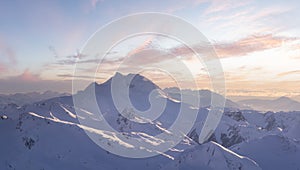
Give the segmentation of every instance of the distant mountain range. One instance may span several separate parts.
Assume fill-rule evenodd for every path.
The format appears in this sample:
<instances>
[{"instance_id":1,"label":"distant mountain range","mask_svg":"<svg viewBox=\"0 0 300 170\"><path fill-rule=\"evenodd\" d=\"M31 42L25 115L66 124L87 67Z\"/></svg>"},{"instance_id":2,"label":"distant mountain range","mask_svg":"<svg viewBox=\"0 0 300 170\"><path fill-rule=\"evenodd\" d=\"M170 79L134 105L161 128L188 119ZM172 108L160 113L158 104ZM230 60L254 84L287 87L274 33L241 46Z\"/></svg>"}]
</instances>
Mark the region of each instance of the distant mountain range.
<instances>
[{"instance_id":1,"label":"distant mountain range","mask_svg":"<svg viewBox=\"0 0 300 170\"><path fill-rule=\"evenodd\" d=\"M271 111L276 111L274 112L283 111L300 111L300 96L295 96L290 98L286 97L282 97L275 99L250 99L242 100L235 102L231 100L209 90L196 90L184 89L180 90L175 87L169 87L171 88L162 89L170 98L175 100L180 101L184 99L183 103L185 103L193 105L195 95L199 95L200 102L199 105L201 107L208 107L211 105L211 101L212 97L216 98L218 100L222 99L226 101L224 106L233 110L246 110ZM8 95L0 94L0 108L5 105L10 104L15 104L21 106L57 97L66 96L71 96L67 93L60 93L52 91L47 91L42 93L37 92L23 93L10 94ZM154 88L160 88L154 84L151 85L154 86L150 90ZM117 75L121 75L119 72ZM132 73L130 76L134 76Z\"/></svg>"},{"instance_id":2,"label":"distant mountain range","mask_svg":"<svg viewBox=\"0 0 300 170\"><path fill-rule=\"evenodd\" d=\"M232 101L229 99L225 98L221 95L213 92L209 90L195 90L183 89L181 90L177 88L173 87L171 88L167 88L163 90L170 96L168 97L170 97L179 101L180 101L184 103L191 104L195 101L193 101L196 95L199 95L200 98L199 103L200 101L199 106L202 107L207 107L211 106L212 98L216 98L214 99L219 100L225 101L225 106L226 108L235 109L251 109L251 108L244 106L241 105Z\"/></svg>"},{"instance_id":3,"label":"distant mountain range","mask_svg":"<svg viewBox=\"0 0 300 170\"><path fill-rule=\"evenodd\" d=\"M297 101L287 97L282 97L275 99L252 99L242 100L237 102L233 102L233 101L218 94L208 90L192 90L186 89L180 90L177 88L171 87L173 88L167 88L163 90L170 96L170 97L179 101L181 101L183 95L183 103L192 104L194 99L195 95L199 95L200 97L200 102L199 106L202 107L208 107L211 105L211 101L212 97L219 99L222 98L226 101L225 103L225 107L230 109L233 110L245 110L270 111L278 112L281 111L300 111L300 102Z\"/></svg>"},{"instance_id":4,"label":"distant mountain range","mask_svg":"<svg viewBox=\"0 0 300 170\"><path fill-rule=\"evenodd\" d=\"M249 107L255 110L264 111L300 111L300 102L293 100L287 97L280 97L280 98L272 100L266 100L254 99L244 100L237 102L242 106L244 106Z\"/></svg>"},{"instance_id":5,"label":"distant mountain range","mask_svg":"<svg viewBox=\"0 0 300 170\"><path fill-rule=\"evenodd\" d=\"M298 96L293 96L292 99L297 101L300 102L300 95L296 95Z\"/></svg>"},{"instance_id":6,"label":"distant mountain range","mask_svg":"<svg viewBox=\"0 0 300 170\"><path fill-rule=\"evenodd\" d=\"M40 101L56 97L65 96L70 96L70 94L66 93L60 93L51 91L47 91L42 93L36 92L24 93L20 93L12 94L8 95L0 94L0 106L2 105L11 104L15 104L19 106L22 106L26 104L29 104Z\"/></svg>"}]
</instances>

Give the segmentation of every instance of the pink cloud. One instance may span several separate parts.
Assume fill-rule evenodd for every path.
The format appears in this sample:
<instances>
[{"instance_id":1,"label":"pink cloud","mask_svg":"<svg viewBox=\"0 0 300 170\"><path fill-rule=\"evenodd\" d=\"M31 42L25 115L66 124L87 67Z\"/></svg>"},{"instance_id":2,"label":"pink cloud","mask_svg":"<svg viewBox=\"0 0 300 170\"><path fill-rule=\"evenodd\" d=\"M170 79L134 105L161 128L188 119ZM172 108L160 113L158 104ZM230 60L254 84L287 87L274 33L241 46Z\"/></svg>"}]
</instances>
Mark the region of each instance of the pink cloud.
<instances>
[{"instance_id":1,"label":"pink cloud","mask_svg":"<svg viewBox=\"0 0 300 170\"><path fill-rule=\"evenodd\" d=\"M94 9L100 1L101 3L101 0L91 0L91 4Z\"/></svg>"},{"instance_id":2,"label":"pink cloud","mask_svg":"<svg viewBox=\"0 0 300 170\"><path fill-rule=\"evenodd\" d=\"M277 75L279 77L281 77L291 75L299 75L300 74L300 70L294 70L292 71L284 72Z\"/></svg>"},{"instance_id":3,"label":"pink cloud","mask_svg":"<svg viewBox=\"0 0 300 170\"><path fill-rule=\"evenodd\" d=\"M22 74L18 76L18 78L24 81L32 81L30 82L38 81L40 80L40 76L37 74L35 74L31 73L29 69L26 69Z\"/></svg>"},{"instance_id":4,"label":"pink cloud","mask_svg":"<svg viewBox=\"0 0 300 170\"><path fill-rule=\"evenodd\" d=\"M6 71L7 68L6 68L4 64L0 63L0 71L1 73Z\"/></svg>"},{"instance_id":5,"label":"pink cloud","mask_svg":"<svg viewBox=\"0 0 300 170\"><path fill-rule=\"evenodd\" d=\"M18 76L11 76L4 79L0 79L0 93L4 93L7 94L11 93L28 92L34 92L32 91L39 92L47 91L49 90L61 92L71 92L72 90L72 81L68 80L43 80L39 78L39 76L33 74L28 71L25 71L25 72Z\"/></svg>"},{"instance_id":6,"label":"pink cloud","mask_svg":"<svg viewBox=\"0 0 300 170\"><path fill-rule=\"evenodd\" d=\"M215 48L220 57L226 57L239 56L246 55L253 52L266 50L279 47L285 42L297 40L297 38L274 36L271 34L267 34L263 35L252 35L230 43L219 43L215 44Z\"/></svg>"},{"instance_id":7,"label":"pink cloud","mask_svg":"<svg viewBox=\"0 0 300 170\"><path fill-rule=\"evenodd\" d=\"M151 46L152 42L153 38L154 39L152 36L150 37L144 41L141 45L136 48L128 53L128 56L131 56L136 54L146 49L150 46Z\"/></svg>"}]
</instances>

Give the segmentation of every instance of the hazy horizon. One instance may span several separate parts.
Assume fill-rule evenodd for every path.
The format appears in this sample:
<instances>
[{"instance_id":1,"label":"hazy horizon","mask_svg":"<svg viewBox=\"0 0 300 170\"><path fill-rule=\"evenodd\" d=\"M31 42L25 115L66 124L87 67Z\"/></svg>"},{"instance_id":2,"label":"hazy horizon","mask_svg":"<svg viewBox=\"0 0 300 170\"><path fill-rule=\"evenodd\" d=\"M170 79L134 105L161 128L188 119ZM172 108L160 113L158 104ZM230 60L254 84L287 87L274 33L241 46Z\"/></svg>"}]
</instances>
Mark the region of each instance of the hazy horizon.
<instances>
[{"instance_id":1,"label":"hazy horizon","mask_svg":"<svg viewBox=\"0 0 300 170\"><path fill-rule=\"evenodd\" d=\"M242 96L237 95L235 96L225 95L226 98L236 102L244 100L252 99L267 100L273 100L277 99L281 97L288 97L293 100L300 102L300 96L246 96L240 95ZM71 96L72 92L70 91L60 91L50 90L47 90L43 91L36 91L20 92L4 93L0 93L0 95L7 95L24 94L37 93L42 94L49 92L47 93L58 93L65 94L63 93L70 94ZM208 90L212 91L212 90L207 88L197 89L191 89L185 88L187 89L180 89L183 90ZM174 88L179 88L175 86L172 86L163 88L161 89ZM106 80L103 82L96 82L96 81L94 82L100 84L104 83L110 79L111 77L110 78ZM140 75L148 78L148 77L142 74ZM161 88L159 85L154 82L153 83L157 85ZM129 74L123 74L125 76ZM151 78L150 81L152 81ZM131 74L133 73L128 73ZM83 88L82 90L84 90Z\"/></svg>"}]
</instances>

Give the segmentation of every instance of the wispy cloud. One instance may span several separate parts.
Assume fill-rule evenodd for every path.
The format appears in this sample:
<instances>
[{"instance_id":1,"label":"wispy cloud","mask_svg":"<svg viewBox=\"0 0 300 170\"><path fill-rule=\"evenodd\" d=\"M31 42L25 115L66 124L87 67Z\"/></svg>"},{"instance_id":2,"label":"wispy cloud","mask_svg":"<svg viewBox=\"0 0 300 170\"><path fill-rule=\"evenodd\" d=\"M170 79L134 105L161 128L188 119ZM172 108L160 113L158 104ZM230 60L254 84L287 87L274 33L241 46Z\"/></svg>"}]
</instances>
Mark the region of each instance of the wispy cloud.
<instances>
[{"instance_id":1,"label":"wispy cloud","mask_svg":"<svg viewBox=\"0 0 300 170\"><path fill-rule=\"evenodd\" d=\"M279 36L274 36L271 34L266 34L264 35L252 35L234 42L224 43L218 43L214 45L216 50L216 51L220 57L230 57L247 55L247 54L255 52L260 51L266 50L279 47L285 42L297 40L298 38L285 37Z\"/></svg>"},{"instance_id":2,"label":"wispy cloud","mask_svg":"<svg viewBox=\"0 0 300 170\"><path fill-rule=\"evenodd\" d=\"M5 73L3 72L10 70L11 67L14 67L17 63L16 55L14 50L6 43L2 40L1 41L1 36L0 38L0 59L1 57L0 64L0 69L1 73Z\"/></svg>"},{"instance_id":3,"label":"wispy cloud","mask_svg":"<svg viewBox=\"0 0 300 170\"><path fill-rule=\"evenodd\" d=\"M149 37L141 44L136 48L128 53L128 56L131 56L136 54L146 49L150 48L151 45L154 38L155 37L151 36Z\"/></svg>"},{"instance_id":4,"label":"wispy cloud","mask_svg":"<svg viewBox=\"0 0 300 170\"><path fill-rule=\"evenodd\" d=\"M153 64L164 62L164 61L169 60L176 59L176 56L173 55L169 53L153 49L149 49L147 50L143 50L138 53L135 54L130 56L131 57L125 58L125 59L122 64L128 66L128 67L145 66L149 65L150 66Z\"/></svg>"},{"instance_id":5,"label":"wispy cloud","mask_svg":"<svg viewBox=\"0 0 300 170\"><path fill-rule=\"evenodd\" d=\"M75 80L80 79L87 79L91 80L92 79L100 80L107 79L107 77L98 76L82 75L65 74L59 74L56 76L63 78L69 79L78 78Z\"/></svg>"},{"instance_id":6,"label":"wispy cloud","mask_svg":"<svg viewBox=\"0 0 300 170\"><path fill-rule=\"evenodd\" d=\"M91 4L94 9L100 1L101 2L100 0L99 0L91 0Z\"/></svg>"},{"instance_id":7,"label":"wispy cloud","mask_svg":"<svg viewBox=\"0 0 300 170\"><path fill-rule=\"evenodd\" d=\"M253 35L231 42L215 42L213 45L219 57L223 58L228 57L234 57L243 56L251 53L270 49L279 47L283 45L283 43L294 41L298 40L300 38L292 37L275 36L271 34L266 34L264 35ZM179 55L187 55L192 53L192 52L188 47L184 46L174 47L173 52ZM195 51L200 52L205 52L205 50L207 50L205 46L199 46L195 45L197 46L192 47Z\"/></svg>"},{"instance_id":8,"label":"wispy cloud","mask_svg":"<svg viewBox=\"0 0 300 170\"><path fill-rule=\"evenodd\" d=\"M247 5L250 2L246 1L229 0L212 0L210 5L204 12L204 14L209 14L221 12L225 12L233 9L236 8Z\"/></svg>"},{"instance_id":9,"label":"wispy cloud","mask_svg":"<svg viewBox=\"0 0 300 170\"><path fill-rule=\"evenodd\" d=\"M233 1L227 0L223 1L213 0L210 5L201 16L201 21L200 26L203 28L209 29L208 33L214 32L215 33L210 35L210 39L227 39L235 40L245 36L245 35L258 34L265 34L286 31L290 25L285 17L286 16L291 15L294 7L289 3L278 3L270 4L266 5L256 1Z\"/></svg>"},{"instance_id":10,"label":"wispy cloud","mask_svg":"<svg viewBox=\"0 0 300 170\"><path fill-rule=\"evenodd\" d=\"M89 13L95 10L100 3L104 1L105 0L84 0L86 1L82 1L81 7L82 9L85 13Z\"/></svg>"},{"instance_id":11,"label":"wispy cloud","mask_svg":"<svg viewBox=\"0 0 300 170\"><path fill-rule=\"evenodd\" d=\"M279 77L281 77L291 75L300 75L300 70L294 70L292 71L284 72L276 75Z\"/></svg>"}]
</instances>

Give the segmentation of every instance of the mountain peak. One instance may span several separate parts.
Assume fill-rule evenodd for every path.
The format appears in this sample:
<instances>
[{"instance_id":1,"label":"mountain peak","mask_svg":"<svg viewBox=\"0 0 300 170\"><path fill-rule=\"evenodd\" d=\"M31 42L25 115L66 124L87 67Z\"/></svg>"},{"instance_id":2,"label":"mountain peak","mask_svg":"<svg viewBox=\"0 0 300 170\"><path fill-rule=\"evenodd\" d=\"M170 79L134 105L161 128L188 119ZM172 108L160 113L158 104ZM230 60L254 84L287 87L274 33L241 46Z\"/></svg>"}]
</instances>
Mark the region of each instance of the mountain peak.
<instances>
[{"instance_id":1,"label":"mountain peak","mask_svg":"<svg viewBox=\"0 0 300 170\"><path fill-rule=\"evenodd\" d=\"M149 82L149 79L148 79L142 75L137 73L138 74L131 73L127 74L123 74L119 72L116 72L114 76L112 77L111 78L111 79L114 78L130 79L137 79L148 80Z\"/></svg>"},{"instance_id":2,"label":"mountain peak","mask_svg":"<svg viewBox=\"0 0 300 170\"><path fill-rule=\"evenodd\" d=\"M273 101L284 103L291 103L296 104L300 106L300 103L299 102L288 97L283 96L283 97L278 98Z\"/></svg>"},{"instance_id":3,"label":"mountain peak","mask_svg":"<svg viewBox=\"0 0 300 170\"><path fill-rule=\"evenodd\" d=\"M142 92L147 94L151 92L152 90L156 89L160 89L160 87L147 78L140 74L132 74L132 73L125 75L122 74L117 72L109 81L110 85L111 84L113 80L115 82L117 86L114 87L116 87L124 89L129 87L130 89L130 91L137 91Z\"/></svg>"},{"instance_id":4,"label":"mountain peak","mask_svg":"<svg viewBox=\"0 0 300 170\"><path fill-rule=\"evenodd\" d=\"M111 87L112 83L113 80L116 86L113 87L115 87L123 89L127 87L128 87L137 91L141 91L148 92L148 93L155 89L160 89L160 87L147 78L140 74L135 74L131 73L127 74L126 75L119 72L116 72L113 76L106 81L106 82L99 84L96 82L91 83L85 90L87 90L93 88Z\"/></svg>"}]
</instances>

